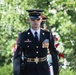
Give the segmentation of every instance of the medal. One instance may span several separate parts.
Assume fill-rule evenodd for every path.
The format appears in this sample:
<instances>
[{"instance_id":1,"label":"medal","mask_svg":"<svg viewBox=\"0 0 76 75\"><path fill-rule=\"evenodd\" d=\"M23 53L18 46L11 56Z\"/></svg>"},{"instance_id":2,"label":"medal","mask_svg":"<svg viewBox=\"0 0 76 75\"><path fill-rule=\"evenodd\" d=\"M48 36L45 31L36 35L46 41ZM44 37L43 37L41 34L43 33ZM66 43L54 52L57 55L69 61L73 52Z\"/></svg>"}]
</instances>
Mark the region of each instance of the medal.
<instances>
[{"instance_id":1,"label":"medal","mask_svg":"<svg viewBox=\"0 0 76 75\"><path fill-rule=\"evenodd\" d=\"M48 48L49 46L49 41L50 40L46 39L42 42L42 48Z\"/></svg>"}]
</instances>

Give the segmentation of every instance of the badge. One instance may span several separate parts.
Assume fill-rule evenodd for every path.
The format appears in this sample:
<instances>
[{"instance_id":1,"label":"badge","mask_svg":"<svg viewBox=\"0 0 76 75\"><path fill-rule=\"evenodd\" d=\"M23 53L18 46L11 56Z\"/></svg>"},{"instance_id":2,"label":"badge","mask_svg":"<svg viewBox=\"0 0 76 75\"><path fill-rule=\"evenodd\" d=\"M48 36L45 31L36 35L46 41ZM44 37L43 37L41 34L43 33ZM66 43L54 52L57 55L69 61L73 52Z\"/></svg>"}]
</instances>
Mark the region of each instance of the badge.
<instances>
[{"instance_id":1,"label":"badge","mask_svg":"<svg viewBox=\"0 0 76 75\"><path fill-rule=\"evenodd\" d=\"M30 32L28 32L28 34L29 36Z\"/></svg>"},{"instance_id":2,"label":"badge","mask_svg":"<svg viewBox=\"0 0 76 75\"><path fill-rule=\"evenodd\" d=\"M23 42L32 42L32 41L28 39Z\"/></svg>"},{"instance_id":3,"label":"badge","mask_svg":"<svg viewBox=\"0 0 76 75\"><path fill-rule=\"evenodd\" d=\"M45 33L43 33L41 34L45 35Z\"/></svg>"},{"instance_id":4,"label":"badge","mask_svg":"<svg viewBox=\"0 0 76 75\"><path fill-rule=\"evenodd\" d=\"M39 58L37 56L34 60L37 65L39 61Z\"/></svg>"}]
</instances>

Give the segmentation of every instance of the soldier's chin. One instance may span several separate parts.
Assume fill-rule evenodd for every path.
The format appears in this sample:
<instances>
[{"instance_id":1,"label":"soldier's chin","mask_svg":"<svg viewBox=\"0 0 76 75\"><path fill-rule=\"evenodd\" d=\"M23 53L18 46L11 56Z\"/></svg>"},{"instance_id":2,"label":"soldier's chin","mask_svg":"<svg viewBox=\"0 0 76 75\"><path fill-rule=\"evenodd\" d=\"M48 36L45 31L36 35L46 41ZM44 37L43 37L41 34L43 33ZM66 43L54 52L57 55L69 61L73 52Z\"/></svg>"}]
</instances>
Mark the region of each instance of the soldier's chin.
<instances>
[{"instance_id":1,"label":"soldier's chin","mask_svg":"<svg viewBox=\"0 0 76 75\"><path fill-rule=\"evenodd\" d=\"M36 25L34 28L38 28Z\"/></svg>"},{"instance_id":2,"label":"soldier's chin","mask_svg":"<svg viewBox=\"0 0 76 75\"><path fill-rule=\"evenodd\" d=\"M34 26L37 26L39 24L34 24Z\"/></svg>"}]
</instances>

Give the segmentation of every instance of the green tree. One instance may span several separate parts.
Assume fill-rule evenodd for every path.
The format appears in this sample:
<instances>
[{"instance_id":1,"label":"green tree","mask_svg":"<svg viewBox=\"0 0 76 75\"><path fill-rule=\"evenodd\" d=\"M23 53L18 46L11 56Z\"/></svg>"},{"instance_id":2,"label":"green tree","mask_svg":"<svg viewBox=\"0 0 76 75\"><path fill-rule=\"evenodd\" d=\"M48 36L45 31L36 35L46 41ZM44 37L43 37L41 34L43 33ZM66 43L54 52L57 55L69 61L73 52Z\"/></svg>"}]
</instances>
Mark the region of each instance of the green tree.
<instances>
[{"instance_id":1,"label":"green tree","mask_svg":"<svg viewBox=\"0 0 76 75\"><path fill-rule=\"evenodd\" d=\"M11 62L10 58L12 57L12 50L14 43L15 45L15 40L18 36L18 33L23 31L29 28L29 24L27 20L28 16L28 13L25 11L28 9L33 9L31 8L38 9L44 9L44 15L47 16L48 20L47 18L47 27L50 31L53 28L55 28L55 31L58 32L61 37L61 41L64 43L65 51L65 56L68 60L69 61L72 68L72 69L76 70L76 59L75 61L76 55L76 45L75 47L76 43L76 23L75 19L76 15L76 1L74 0L37 0L39 1L35 0L0 0L0 66L2 66L6 63L7 64Z\"/></svg>"}]
</instances>

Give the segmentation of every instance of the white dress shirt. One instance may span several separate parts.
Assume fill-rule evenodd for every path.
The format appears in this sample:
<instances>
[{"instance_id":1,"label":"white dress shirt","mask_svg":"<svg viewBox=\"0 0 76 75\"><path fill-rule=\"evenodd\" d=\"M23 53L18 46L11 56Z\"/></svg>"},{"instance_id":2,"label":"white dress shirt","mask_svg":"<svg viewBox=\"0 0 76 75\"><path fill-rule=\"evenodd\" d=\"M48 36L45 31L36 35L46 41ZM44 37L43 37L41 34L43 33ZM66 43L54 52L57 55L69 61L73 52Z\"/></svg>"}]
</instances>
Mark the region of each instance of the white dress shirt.
<instances>
[{"instance_id":1,"label":"white dress shirt","mask_svg":"<svg viewBox=\"0 0 76 75\"><path fill-rule=\"evenodd\" d=\"M35 37L35 32L37 32L38 40L40 40L40 28L36 31L31 28L32 29L30 29L34 37Z\"/></svg>"}]
</instances>

